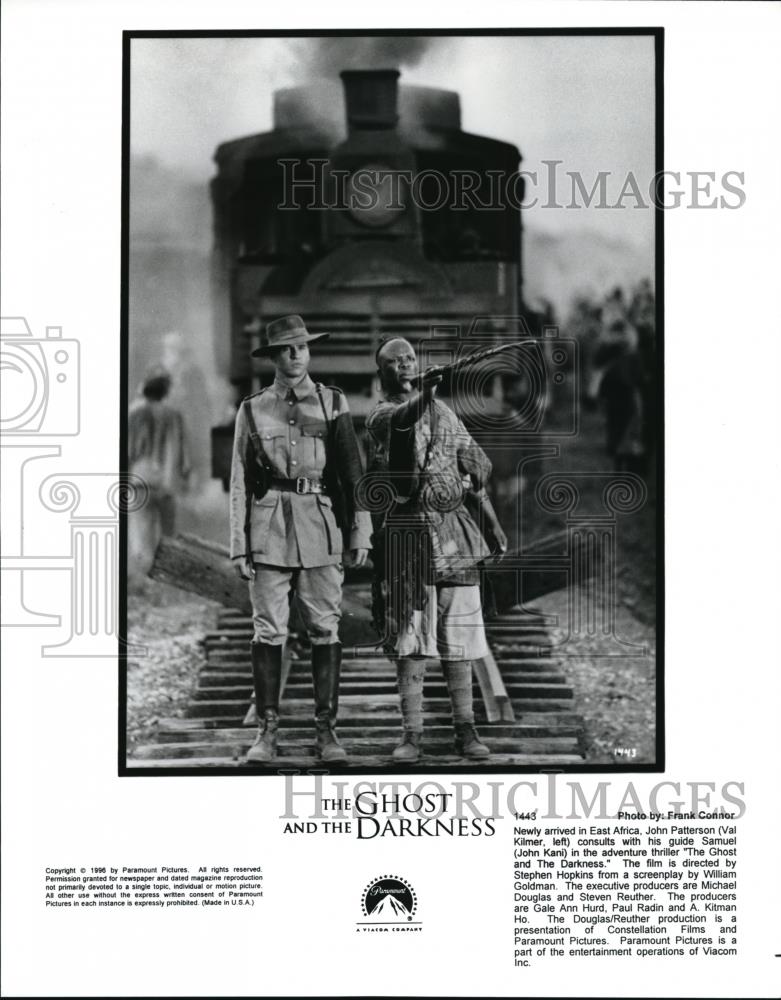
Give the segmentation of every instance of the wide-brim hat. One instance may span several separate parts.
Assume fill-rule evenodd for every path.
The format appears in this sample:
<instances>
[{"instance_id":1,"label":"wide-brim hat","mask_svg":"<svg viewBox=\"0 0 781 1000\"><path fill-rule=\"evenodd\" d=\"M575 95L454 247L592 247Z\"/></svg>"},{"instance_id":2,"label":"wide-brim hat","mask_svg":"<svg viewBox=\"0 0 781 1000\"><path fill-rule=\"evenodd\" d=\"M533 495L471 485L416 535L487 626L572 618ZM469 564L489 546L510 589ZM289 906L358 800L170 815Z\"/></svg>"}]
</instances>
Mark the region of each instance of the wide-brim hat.
<instances>
[{"instance_id":1,"label":"wide-brim hat","mask_svg":"<svg viewBox=\"0 0 781 1000\"><path fill-rule=\"evenodd\" d=\"M266 356L275 349L289 345L297 345L317 341L328 337L329 333L309 334L302 318L297 315L289 315L270 322L260 332L260 346L251 352L251 357Z\"/></svg>"}]
</instances>

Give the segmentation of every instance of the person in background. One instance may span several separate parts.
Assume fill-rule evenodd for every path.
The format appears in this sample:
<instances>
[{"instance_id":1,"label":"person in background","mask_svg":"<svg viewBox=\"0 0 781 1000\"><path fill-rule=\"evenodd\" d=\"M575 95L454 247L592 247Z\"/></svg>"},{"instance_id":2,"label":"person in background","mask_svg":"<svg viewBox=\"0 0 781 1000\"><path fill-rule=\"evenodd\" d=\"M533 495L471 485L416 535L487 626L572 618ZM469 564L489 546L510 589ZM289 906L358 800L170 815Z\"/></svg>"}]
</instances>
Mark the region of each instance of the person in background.
<instances>
[{"instance_id":1,"label":"person in background","mask_svg":"<svg viewBox=\"0 0 781 1000\"><path fill-rule=\"evenodd\" d=\"M205 375L205 368L208 364L199 353L197 341L176 330L170 330L161 335L162 364L168 371L177 373L166 401L180 412L186 428L190 463L189 487L191 493L200 492L205 488L211 478L210 445L210 429L212 422L214 388Z\"/></svg>"},{"instance_id":2,"label":"person in background","mask_svg":"<svg viewBox=\"0 0 781 1000\"><path fill-rule=\"evenodd\" d=\"M599 387L599 397L604 405L607 453L613 460L615 470L644 474L647 464L644 404L644 371L637 348L637 332L627 322L615 320L595 353L595 360L602 368L603 372Z\"/></svg>"},{"instance_id":3,"label":"person in background","mask_svg":"<svg viewBox=\"0 0 781 1000\"><path fill-rule=\"evenodd\" d=\"M128 417L128 472L144 482L147 492L146 503L129 517L129 577L136 583L147 574L152 564L159 537L174 535L176 528L176 498L186 491L190 472L190 462L183 418L179 411L166 402L171 386L171 376L164 368L155 368L148 372L142 384L140 396L130 405Z\"/></svg>"}]
</instances>

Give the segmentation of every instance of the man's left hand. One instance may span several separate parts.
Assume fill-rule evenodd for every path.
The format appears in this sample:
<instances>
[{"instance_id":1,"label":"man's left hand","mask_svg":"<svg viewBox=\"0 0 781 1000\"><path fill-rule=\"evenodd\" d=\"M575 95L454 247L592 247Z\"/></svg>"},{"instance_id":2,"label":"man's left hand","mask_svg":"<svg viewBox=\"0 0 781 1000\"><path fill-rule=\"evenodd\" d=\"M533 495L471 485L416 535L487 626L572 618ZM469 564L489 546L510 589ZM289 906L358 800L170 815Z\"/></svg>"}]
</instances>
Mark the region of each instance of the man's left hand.
<instances>
[{"instance_id":1,"label":"man's left hand","mask_svg":"<svg viewBox=\"0 0 781 1000\"><path fill-rule=\"evenodd\" d=\"M346 566L353 568L359 568L365 565L368 555L368 549L362 548L360 549L346 550L343 555L343 560Z\"/></svg>"}]
</instances>

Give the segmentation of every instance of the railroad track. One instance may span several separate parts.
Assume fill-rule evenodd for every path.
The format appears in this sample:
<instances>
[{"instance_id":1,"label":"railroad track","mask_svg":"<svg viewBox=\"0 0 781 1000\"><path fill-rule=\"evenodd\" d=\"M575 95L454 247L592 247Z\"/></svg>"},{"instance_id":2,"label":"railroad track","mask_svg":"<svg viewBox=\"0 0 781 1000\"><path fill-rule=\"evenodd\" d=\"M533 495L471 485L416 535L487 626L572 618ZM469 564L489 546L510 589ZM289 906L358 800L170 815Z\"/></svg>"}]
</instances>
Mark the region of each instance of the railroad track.
<instances>
[{"instance_id":1,"label":"railroad track","mask_svg":"<svg viewBox=\"0 0 781 1000\"><path fill-rule=\"evenodd\" d=\"M183 717L159 720L156 742L138 747L128 769L199 769L235 767L258 773L327 768L315 756L311 664L308 654L291 659L281 704L279 757L269 765L245 765L242 758L255 737L255 726L246 724L253 694L249 649L252 632L250 618L242 612L226 610L219 614L217 629L205 636L206 661ZM487 771L514 766L548 768L582 763L583 720L573 707L573 693L555 653L551 631L543 616L514 609L486 623L492 656L475 664L475 715L479 732L493 754L480 768ZM401 725L394 665L384 654L367 646L344 651L340 688L339 736L348 753L348 761L339 763L337 771L399 770L389 756L400 737ZM438 664L429 665L424 691L424 747L419 763L405 766L404 771L464 771L477 765L454 754L450 705L445 682ZM369 603L368 589L356 583L345 588L345 600L355 609Z\"/></svg>"}]
</instances>

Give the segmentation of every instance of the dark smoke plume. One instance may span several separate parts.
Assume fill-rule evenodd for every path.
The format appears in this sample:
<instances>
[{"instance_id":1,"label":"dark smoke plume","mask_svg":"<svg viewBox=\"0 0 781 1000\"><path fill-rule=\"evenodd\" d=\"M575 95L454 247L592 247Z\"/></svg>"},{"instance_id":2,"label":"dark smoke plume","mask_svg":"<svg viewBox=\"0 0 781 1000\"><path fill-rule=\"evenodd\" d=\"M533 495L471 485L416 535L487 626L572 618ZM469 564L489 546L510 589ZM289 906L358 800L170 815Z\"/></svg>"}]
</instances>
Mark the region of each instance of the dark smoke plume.
<instances>
[{"instance_id":1,"label":"dark smoke plume","mask_svg":"<svg viewBox=\"0 0 781 1000\"><path fill-rule=\"evenodd\" d=\"M338 37L311 39L314 44L309 68L315 76L333 76L343 69L393 68L416 65L430 47L436 43L437 38L417 36L380 36Z\"/></svg>"}]
</instances>

